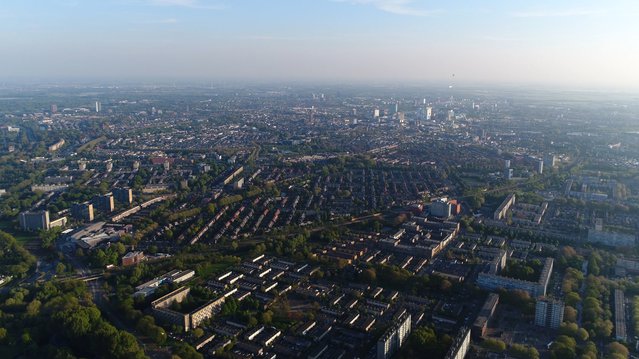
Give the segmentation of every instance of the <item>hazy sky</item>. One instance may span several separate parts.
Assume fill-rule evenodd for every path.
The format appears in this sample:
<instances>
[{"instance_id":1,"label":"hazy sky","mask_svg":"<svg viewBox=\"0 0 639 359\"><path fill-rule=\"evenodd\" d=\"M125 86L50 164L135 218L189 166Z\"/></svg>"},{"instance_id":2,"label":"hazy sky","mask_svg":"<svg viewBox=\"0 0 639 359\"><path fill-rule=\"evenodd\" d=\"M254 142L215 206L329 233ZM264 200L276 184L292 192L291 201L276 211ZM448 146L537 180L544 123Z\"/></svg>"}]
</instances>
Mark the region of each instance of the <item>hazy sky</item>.
<instances>
[{"instance_id":1,"label":"hazy sky","mask_svg":"<svg viewBox=\"0 0 639 359\"><path fill-rule=\"evenodd\" d=\"M388 82L449 82L454 72L457 83L524 83L594 87L639 88L639 1L634 0L313 0L0 0L0 79L22 78L189 79L306 80Z\"/></svg>"}]
</instances>

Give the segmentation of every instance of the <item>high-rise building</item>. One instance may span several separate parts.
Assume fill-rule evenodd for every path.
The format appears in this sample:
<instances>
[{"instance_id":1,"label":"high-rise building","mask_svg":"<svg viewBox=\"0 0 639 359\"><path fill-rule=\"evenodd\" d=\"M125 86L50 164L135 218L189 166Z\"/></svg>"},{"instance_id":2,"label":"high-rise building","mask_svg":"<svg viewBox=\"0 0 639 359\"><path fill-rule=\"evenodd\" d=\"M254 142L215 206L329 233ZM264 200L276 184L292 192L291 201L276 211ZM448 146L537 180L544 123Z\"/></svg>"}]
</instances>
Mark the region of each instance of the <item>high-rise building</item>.
<instances>
[{"instance_id":1,"label":"high-rise building","mask_svg":"<svg viewBox=\"0 0 639 359\"><path fill-rule=\"evenodd\" d=\"M411 331L411 315L406 312L399 316L387 331L380 338L377 343L377 359L387 359L392 357L392 355L398 351L407 339Z\"/></svg>"},{"instance_id":2,"label":"high-rise building","mask_svg":"<svg viewBox=\"0 0 639 359\"><path fill-rule=\"evenodd\" d=\"M427 106L425 110L426 120L430 121L432 118L432 108L431 106Z\"/></svg>"},{"instance_id":3,"label":"high-rise building","mask_svg":"<svg viewBox=\"0 0 639 359\"><path fill-rule=\"evenodd\" d=\"M132 170L134 171L138 171L140 166L140 162L136 160L135 160L132 165Z\"/></svg>"},{"instance_id":4,"label":"high-rise building","mask_svg":"<svg viewBox=\"0 0 639 359\"><path fill-rule=\"evenodd\" d=\"M404 124L405 122L405 116L404 112L398 112L397 115L397 117L399 124Z\"/></svg>"},{"instance_id":5,"label":"high-rise building","mask_svg":"<svg viewBox=\"0 0 639 359\"><path fill-rule=\"evenodd\" d=\"M113 168L113 163L109 161L110 162L107 162L105 167L107 172L111 172Z\"/></svg>"},{"instance_id":6,"label":"high-rise building","mask_svg":"<svg viewBox=\"0 0 639 359\"><path fill-rule=\"evenodd\" d=\"M380 116L380 111L379 109L375 109L373 112L373 118L379 118Z\"/></svg>"},{"instance_id":7,"label":"high-rise building","mask_svg":"<svg viewBox=\"0 0 639 359\"><path fill-rule=\"evenodd\" d=\"M513 175L513 169L509 168L505 168L504 171L504 178L509 180L512 179Z\"/></svg>"},{"instance_id":8,"label":"high-rise building","mask_svg":"<svg viewBox=\"0 0 639 359\"><path fill-rule=\"evenodd\" d=\"M544 156L544 166L551 169L555 167L556 165L556 156L551 154L547 154L549 155Z\"/></svg>"},{"instance_id":9,"label":"high-rise building","mask_svg":"<svg viewBox=\"0 0 639 359\"><path fill-rule=\"evenodd\" d=\"M75 218L79 220L86 221L88 222L93 221L94 217L93 204L87 202L84 203L76 203L71 206L71 215Z\"/></svg>"},{"instance_id":10,"label":"high-rise building","mask_svg":"<svg viewBox=\"0 0 639 359\"><path fill-rule=\"evenodd\" d=\"M397 103L392 103L389 107L389 115L391 115L391 116L399 112L399 103L395 102Z\"/></svg>"},{"instance_id":11,"label":"high-rise building","mask_svg":"<svg viewBox=\"0 0 639 359\"><path fill-rule=\"evenodd\" d=\"M504 173L503 177L506 179L512 179L513 174L513 170L510 168L511 164L511 161L509 160L504 160Z\"/></svg>"},{"instance_id":12,"label":"high-rise building","mask_svg":"<svg viewBox=\"0 0 639 359\"><path fill-rule=\"evenodd\" d=\"M537 160L537 171L539 174L543 174L544 165L544 161L542 160Z\"/></svg>"},{"instance_id":13,"label":"high-rise building","mask_svg":"<svg viewBox=\"0 0 639 359\"><path fill-rule=\"evenodd\" d=\"M56 104L52 104L50 107L50 112L53 114L57 113L58 109Z\"/></svg>"},{"instance_id":14,"label":"high-rise building","mask_svg":"<svg viewBox=\"0 0 639 359\"><path fill-rule=\"evenodd\" d=\"M97 196L92 199L92 203L96 209L97 208L100 211L105 213L109 213L114 211L114 198L112 194L105 194L107 195Z\"/></svg>"},{"instance_id":15,"label":"high-rise building","mask_svg":"<svg viewBox=\"0 0 639 359\"><path fill-rule=\"evenodd\" d=\"M452 109L448 111L448 121L451 122L455 120L455 114L454 109L453 111Z\"/></svg>"},{"instance_id":16,"label":"high-rise building","mask_svg":"<svg viewBox=\"0 0 639 359\"><path fill-rule=\"evenodd\" d=\"M95 112L97 113L101 112L101 102L97 101L95 103Z\"/></svg>"},{"instance_id":17,"label":"high-rise building","mask_svg":"<svg viewBox=\"0 0 639 359\"><path fill-rule=\"evenodd\" d=\"M132 189L128 188L114 188L113 191L113 195L116 201L123 204L130 204L133 202L133 198Z\"/></svg>"},{"instance_id":18,"label":"high-rise building","mask_svg":"<svg viewBox=\"0 0 639 359\"><path fill-rule=\"evenodd\" d=\"M21 228L26 231L46 230L50 230L50 219L48 211L39 211L35 212L23 212L19 214L19 220Z\"/></svg>"},{"instance_id":19,"label":"high-rise building","mask_svg":"<svg viewBox=\"0 0 639 359\"><path fill-rule=\"evenodd\" d=\"M563 321L564 309L564 303L560 301L551 299L541 298L537 300L535 314L535 325L545 327L549 327L555 329L559 328L559 327Z\"/></svg>"}]
</instances>

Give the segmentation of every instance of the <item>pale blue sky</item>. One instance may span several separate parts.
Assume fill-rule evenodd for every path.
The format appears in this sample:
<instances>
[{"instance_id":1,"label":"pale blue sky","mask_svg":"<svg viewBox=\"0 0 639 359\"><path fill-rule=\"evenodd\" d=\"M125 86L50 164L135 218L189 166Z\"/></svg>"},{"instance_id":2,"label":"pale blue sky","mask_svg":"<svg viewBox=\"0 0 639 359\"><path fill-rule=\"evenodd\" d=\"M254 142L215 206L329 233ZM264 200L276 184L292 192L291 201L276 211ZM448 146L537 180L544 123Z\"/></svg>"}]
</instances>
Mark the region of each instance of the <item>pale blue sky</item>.
<instances>
[{"instance_id":1,"label":"pale blue sky","mask_svg":"<svg viewBox=\"0 0 639 359\"><path fill-rule=\"evenodd\" d=\"M639 87L639 0L553 0L524 1L518 0L406 0L1 0L0 5L0 79L15 78L200 79L365 81L370 82L402 81L445 82L455 73L455 81L462 83L558 84L574 87Z\"/></svg>"}]
</instances>

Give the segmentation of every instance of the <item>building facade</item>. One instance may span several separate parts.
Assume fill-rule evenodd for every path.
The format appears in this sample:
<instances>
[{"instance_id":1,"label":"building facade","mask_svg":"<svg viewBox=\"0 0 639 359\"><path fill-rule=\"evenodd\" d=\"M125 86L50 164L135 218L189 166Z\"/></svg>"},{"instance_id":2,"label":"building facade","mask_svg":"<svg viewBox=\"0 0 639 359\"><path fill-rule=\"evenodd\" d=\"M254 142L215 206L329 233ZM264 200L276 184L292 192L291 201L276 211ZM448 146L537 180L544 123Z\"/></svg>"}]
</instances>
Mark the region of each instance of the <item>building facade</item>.
<instances>
[{"instance_id":1,"label":"building facade","mask_svg":"<svg viewBox=\"0 0 639 359\"><path fill-rule=\"evenodd\" d=\"M397 318L397 319L391 327L380 338L377 343L377 359L387 359L392 357L392 355L398 351L407 339L411 331L411 315L408 313L404 313Z\"/></svg>"},{"instance_id":2,"label":"building facade","mask_svg":"<svg viewBox=\"0 0 639 359\"><path fill-rule=\"evenodd\" d=\"M94 220L93 204L89 203L77 203L72 205L71 210L71 214L75 219L89 222Z\"/></svg>"},{"instance_id":3,"label":"building facade","mask_svg":"<svg viewBox=\"0 0 639 359\"><path fill-rule=\"evenodd\" d=\"M545 327L556 329L560 327L561 323L563 322L564 308L564 303L560 301L551 299L541 298L537 300L535 314L535 325Z\"/></svg>"},{"instance_id":4,"label":"building facade","mask_svg":"<svg viewBox=\"0 0 639 359\"><path fill-rule=\"evenodd\" d=\"M19 220L21 228L26 231L49 230L50 228L50 219L48 211L40 211L36 212L23 212L19 214Z\"/></svg>"},{"instance_id":5,"label":"building facade","mask_svg":"<svg viewBox=\"0 0 639 359\"><path fill-rule=\"evenodd\" d=\"M113 189L113 195L116 201L120 203L130 205L133 201L133 196L132 189L128 188L117 188Z\"/></svg>"}]
</instances>

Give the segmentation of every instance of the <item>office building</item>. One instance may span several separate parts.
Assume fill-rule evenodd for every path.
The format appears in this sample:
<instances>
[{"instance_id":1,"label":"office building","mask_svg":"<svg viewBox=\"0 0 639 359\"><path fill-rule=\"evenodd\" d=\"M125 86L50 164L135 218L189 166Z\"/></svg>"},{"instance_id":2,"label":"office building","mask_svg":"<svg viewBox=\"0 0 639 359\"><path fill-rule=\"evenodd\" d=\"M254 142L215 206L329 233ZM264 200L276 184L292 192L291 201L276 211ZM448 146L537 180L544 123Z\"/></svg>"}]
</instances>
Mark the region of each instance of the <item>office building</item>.
<instances>
[{"instance_id":1,"label":"office building","mask_svg":"<svg viewBox=\"0 0 639 359\"><path fill-rule=\"evenodd\" d=\"M560 301L551 299L541 298L537 300L535 312L535 325L543 327L548 327L553 329L557 329L563 321L564 309L564 303Z\"/></svg>"},{"instance_id":2,"label":"office building","mask_svg":"<svg viewBox=\"0 0 639 359\"><path fill-rule=\"evenodd\" d=\"M95 112L97 113L101 112L101 102L97 101L95 103Z\"/></svg>"},{"instance_id":3,"label":"office building","mask_svg":"<svg viewBox=\"0 0 639 359\"><path fill-rule=\"evenodd\" d=\"M375 109L373 112L373 118L377 119L378 118L380 117L380 111L379 109Z\"/></svg>"},{"instance_id":4,"label":"office building","mask_svg":"<svg viewBox=\"0 0 639 359\"><path fill-rule=\"evenodd\" d=\"M387 359L392 357L394 353L396 353L406 341L411 331L411 315L405 311L403 314L399 316L395 322L391 326L380 338L377 343L377 359Z\"/></svg>"},{"instance_id":5,"label":"office building","mask_svg":"<svg viewBox=\"0 0 639 359\"><path fill-rule=\"evenodd\" d=\"M50 228L50 219L48 211L40 211L36 212L23 212L19 214L19 220L21 228L26 231L49 230Z\"/></svg>"},{"instance_id":6,"label":"office building","mask_svg":"<svg viewBox=\"0 0 639 359\"><path fill-rule=\"evenodd\" d=\"M542 160L537 160L537 166L536 170L539 174L543 174L544 165L544 161Z\"/></svg>"},{"instance_id":7,"label":"office building","mask_svg":"<svg viewBox=\"0 0 639 359\"><path fill-rule=\"evenodd\" d=\"M432 108L433 107L429 106L425 108L427 109L425 111L426 119L427 120L431 120L432 118Z\"/></svg>"},{"instance_id":8,"label":"office building","mask_svg":"<svg viewBox=\"0 0 639 359\"><path fill-rule=\"evenodd\" d=\"M115 207L114 206L114 198L112 194L105 194L107 195L97 196L92 199L92 203L95 208L102 212L107 213L113 212Z\"/></svg>"},{"instance_id":9,"label":"office building","mask_svg":"<svg viewBox=\"0 0 639 359\"><path fill-rule=\"evenodd\" d=\"M128 205L132 203L133 202L133 198L132 189L128 188L117 188L113 189L113 196L117 202Z\"/></svg>"},{"instance_id":10,"label":"office building","mask_svg":"<svg viewBox=\"0 0 639 359\"><path fill-rule=\"evenodd\" d=\"M58 109L56 104L52 104L50 107L50 112L53 114L57 113Z\"/></svg>"},{"instance_id":11,"label":"office building","mask_svg":"<svg viewBox=\"0 0 639 359\"><path fill-rule=\"evenodd\" d=\"M93 221L94 217L93 204L86 202L84 203L76 203L71 206L71 216L78 220L85 221Z\"/></svg>"}]
</instances>

